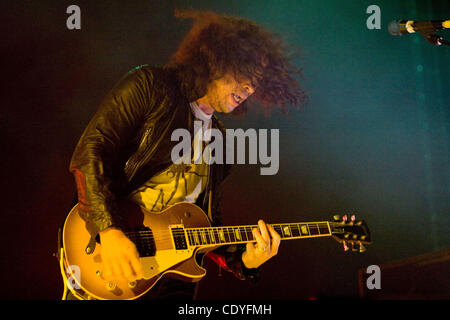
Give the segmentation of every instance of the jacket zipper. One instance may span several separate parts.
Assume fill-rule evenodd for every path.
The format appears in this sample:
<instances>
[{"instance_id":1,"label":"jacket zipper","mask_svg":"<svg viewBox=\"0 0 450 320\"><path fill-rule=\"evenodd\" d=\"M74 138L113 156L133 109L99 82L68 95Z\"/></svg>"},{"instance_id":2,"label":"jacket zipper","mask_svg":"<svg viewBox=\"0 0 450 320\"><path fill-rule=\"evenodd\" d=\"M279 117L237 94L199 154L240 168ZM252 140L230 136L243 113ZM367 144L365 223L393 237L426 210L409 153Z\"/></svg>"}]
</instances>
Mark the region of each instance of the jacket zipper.
<instances>
[{"instance_id":1,"label":"jacket zipper","mask_svg":"<svg viewBox=\"0 0 450 320\"><path fill-rule=\"evenodd\" d=\"M137 150L138 150L142 147L148 136L151 130L151 128L147 128L142 138L138 148ZM125 164L125 167L129 167L128 166L131 158L130 159L129 158Z\"/></svg>"},{"instance_id":2,"label":"jacket zipper","mask_svg":"<svg viewBox=\"0 0 450 320\"><path fill-rule=\"evenodd\" d=\"M166 134L168 129L173 122L176 113L174 112L171 119L170 119L169 123L159 137L155 144L153 144L153 148L147 153L148 152L142 152L139 158L134 162L130 176L127 178L130 180L133 178L136 172L136 168L137 168L145 162L144 160L146 160L150 158L154 152L156 148L161 142L163 138ZM150 132L152 128L148 128L146 131L138 149L139 150L146 140L148 135ZM129 161L128 159L127 164ZM163 170L159 171L162 172Z\"/></svg>"}]
</instances>

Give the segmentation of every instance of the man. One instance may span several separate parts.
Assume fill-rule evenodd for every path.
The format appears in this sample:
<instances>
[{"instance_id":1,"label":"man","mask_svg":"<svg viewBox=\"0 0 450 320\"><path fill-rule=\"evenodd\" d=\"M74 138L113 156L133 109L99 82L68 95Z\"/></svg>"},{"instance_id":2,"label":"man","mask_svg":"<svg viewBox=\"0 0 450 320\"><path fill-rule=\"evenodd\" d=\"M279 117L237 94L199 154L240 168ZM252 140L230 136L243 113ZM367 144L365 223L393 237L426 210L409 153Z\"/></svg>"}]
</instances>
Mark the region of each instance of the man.
<instances>
[{"instance_id":1,"label":"man","mask_svg":"<svg viewBox=\"0 0 450 320\"><path fill-rule=\"evenodd\" d=\"M142 271L136 246L122 231L122 220L126 212L119 212L117 204L118 200L125 197L152 211L160 211L179 201L194 202L207 212L213 225L220 225L220 195L221 185L229 173L230 165L216 163L209 165L205 163L191 165L175 164L170 155L175 143L171 140L171 132L183 127L193 133L194 121L201 121L204 128L224 129L213 113L235 113L240 109L244 109L250 96L263 106L297 104L304 98L303 92L292 74L298 72L284 56L280 41L256 24L247 20L207 12L186 11L175 13L178 17L195 19L193 27L167 65L162 67L139 66L125 75L106 97L85 130L72 157L70 168L76 180L80 213L92 238L99 236L102 247L101 254L105 277L121 277L131 281L140 278ZM278 253L280 237L273 228L258 220L259 229L252 230L257 243L242 246L222 247L206 255L223 268L234 273L240 279L257 277L260 266ZM162 278L147 296L152 298L175 297L193 298L195 286Z\"/></svg>"}]
</instances>

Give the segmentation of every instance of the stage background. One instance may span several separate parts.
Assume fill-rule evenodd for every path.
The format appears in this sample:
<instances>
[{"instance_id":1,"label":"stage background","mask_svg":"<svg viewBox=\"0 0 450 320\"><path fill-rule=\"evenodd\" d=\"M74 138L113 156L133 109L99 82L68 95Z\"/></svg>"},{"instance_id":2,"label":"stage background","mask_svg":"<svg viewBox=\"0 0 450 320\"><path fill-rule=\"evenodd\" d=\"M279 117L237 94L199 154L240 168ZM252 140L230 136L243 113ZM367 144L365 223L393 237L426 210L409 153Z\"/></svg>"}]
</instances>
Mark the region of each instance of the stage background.
<instances>
[{"instance_id":1,"label":"stage background","mask_svg":"<svg viewBox=\"0 0 450 320\"><path fill-rule=\"evenodd\" d=\"M203 299L305 299L321 297L356 297L358 293L357 269L448 248L450 243L448 136L450 112L449 47L435 47L418 34L394 37L387 32L388 22L399 19L428 20L450 18L449 1L323 1L62 1L18 1L2 2L2 97L0 121L2 220L1 299L59 299L63 291L57 259L51 255L57 250L57 231L71 203L76 188L67 167L77 141L105 93L129 70L141 64L163 65L191 26L189 22L176 20L173 16L174 8L206 9L251 19L278 34L287 42L300 48L302 54L294 61L304 69L302 83L310 98L306 107L287 116L275 111L270 118L252 109L245 117L219 116L229 128L280 129L280 166L278 174L271 176L259 175L260 165L237 165L224 190L223 211L225 224L254 224L259 217L273 223L329 219L335 214L354 213L368 221L375 243L363 254L345 253L339 245L329 238L282 242L278 256L264 265L262 279L258 284L250 285L227 274L219 277L213 265L200 286L199 297ZM74 3L81 8L82 30L68 30L66 8ZM366 8L374 3L381 8L381 30L368 30ZM450 40L450 33L446 30L439 33Z\"/></svg>"}]
</instances>

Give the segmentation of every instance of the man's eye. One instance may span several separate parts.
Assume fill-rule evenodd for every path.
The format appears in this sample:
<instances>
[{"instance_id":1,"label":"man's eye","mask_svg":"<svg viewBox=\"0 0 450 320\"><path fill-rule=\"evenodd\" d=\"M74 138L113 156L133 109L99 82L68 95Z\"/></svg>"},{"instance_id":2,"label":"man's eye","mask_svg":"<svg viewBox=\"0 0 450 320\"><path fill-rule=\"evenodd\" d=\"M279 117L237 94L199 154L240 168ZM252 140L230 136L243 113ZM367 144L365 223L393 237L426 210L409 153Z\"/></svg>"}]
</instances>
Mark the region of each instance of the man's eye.
<instances>
[{"instance_id":1,"label":"man's eye","mask_svg":"<svg viewBox=\"0 0 450 320\"><path fill-rule=\"evenodd\" d=\"M245 85L244 88L247 92L251 94L252 93L256 90L252 89L254 88L248 85Z\"/></svg>"}]
</instances>

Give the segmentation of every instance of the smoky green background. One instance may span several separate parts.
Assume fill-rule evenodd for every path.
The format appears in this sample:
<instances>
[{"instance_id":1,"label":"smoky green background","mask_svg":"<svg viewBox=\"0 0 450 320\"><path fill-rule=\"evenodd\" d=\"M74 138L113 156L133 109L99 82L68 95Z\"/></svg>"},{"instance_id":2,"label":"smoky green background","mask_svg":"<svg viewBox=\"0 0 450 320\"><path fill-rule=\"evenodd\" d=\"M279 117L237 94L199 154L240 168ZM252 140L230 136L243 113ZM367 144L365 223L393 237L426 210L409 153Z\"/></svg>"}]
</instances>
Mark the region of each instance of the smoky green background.
<instances>
[{"instance_id":1,"label":"smoky green background","mask_svg":"<svg viewBox=\"0 0 450 320\"><path fill-rule=\"evenodd\" d=\"M364 218L370 226L374 242L364 254L345 253L339 244L329 238L291 241L283 241L278 256L264 265L261 282L251 285L225 274L218 276L216 267L210 264L207 276L200 284L199 299L307 299L313 297L358 297L358 270L450 247L449 186L449 64L450 48L433 46L417 33L395 38L387 32L389 21L403 19L425 20L450 18L449 1L296 1L18 1L3 4L4 21L2 48L6 94L3 99L0 128L2 150L8 150L1 169L4 221L9 224L2 234L6 241L16 239L1 259L2 297L12 299L59 299L63 291L56 259L51 255L56 249L57 230L71 204L75 186L68 170L69 160L78 139L102 98L124 73L140 64L162 65L166 62L190 27L190 22L176 20L173 16L174 8L206 9L251 19L279 35L294 49L301 49L294 61L303 69L302 83L309 97L309 103L300 110L291 109L288 116L276 111L268 118L256 109L241 118L225 115L219 116L229 128L280 129L280 170L275 176L260 176L260 165L236 165L224 189L223 214L225 224L253 224L260 218L273 223L330 219L335 214L356 214L357 218ZM67 30L65 9L73 3L81 7L82 29L77 31ZM374 3L381 8L381 30L368 30L366 8ZM438 33L450 40L448 29ZM448 275L442 274L443 284L448 283Z\"/></svg>"}]
</instances>

